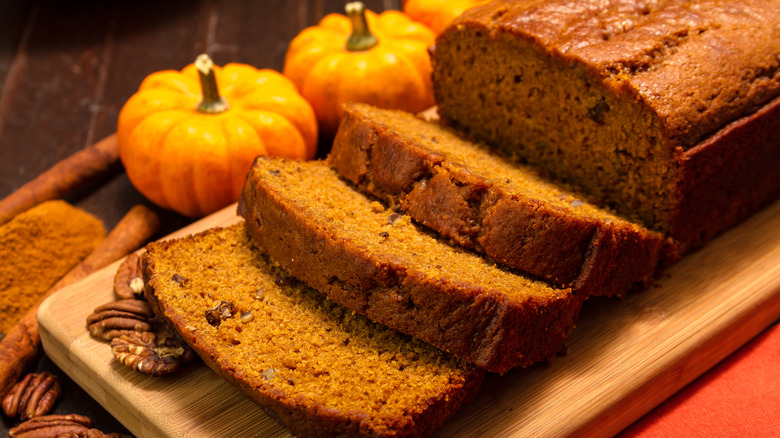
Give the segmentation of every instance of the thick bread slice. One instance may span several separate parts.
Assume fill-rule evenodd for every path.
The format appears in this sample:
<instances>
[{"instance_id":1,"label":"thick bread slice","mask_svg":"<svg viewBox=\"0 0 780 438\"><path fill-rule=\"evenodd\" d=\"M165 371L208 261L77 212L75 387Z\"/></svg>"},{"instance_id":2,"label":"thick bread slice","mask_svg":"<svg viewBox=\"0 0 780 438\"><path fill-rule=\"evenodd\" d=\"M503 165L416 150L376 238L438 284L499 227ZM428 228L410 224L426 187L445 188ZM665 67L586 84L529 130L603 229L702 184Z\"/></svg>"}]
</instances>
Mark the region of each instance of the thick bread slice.
<instances>
[{"instance_id":1,"label":"thick bread slice","mask_svg":"<svg viewBox=\"0 0 780 438\"><path fill-rule=\"evenodd\" d=\"M591 205L566 190L546 181L530 168L512 163L436 124L421 120L409 113L380 109L362 104L348 104L329 159L330 164L340 173L361 188L393 204L397 204L414 219L463 246L483 252L497 261L588 295L623 295L636 285L645 285L653 278L663 240L662 236Z\"/></svg>"},{"instance_id":2,"label":"thick bread slice","mask_svg":"<svg viewBox=\"0 0 780 438\"><path fill-rule=\"evenodd\" d=\"M430 435L477 393L483 377L482 371L428 345L393 331L341 307L290 277L253 245L242 222L225 229L212 229L190 237L150 244L143 258L143 271L147 286L146 294L155 311L173 326L213 370L229 381L262 406L270 415L299 436L370 436L393 437ZM221 303L234 308L221 317L214 312L210 323L206 314Z\"/></svg>"},{"instance_id":3,"label":"thick bread slice","mask_svg":"<svg viewBox=\"0 0 780 438\"><path fill-rule=\"evenodd\" d=\"M404 216L363 195L344 181L324 162L298 162L259 156L247 177L239 207L254 240L289 272L339 303L389 327L423 340L494 372L504 372L511 368L551 359L559 352L578 315L583 299L568 289L554 289L546 283L511 273L473 253L447 244L426 233Z\"/></svg>"}]
</instances>

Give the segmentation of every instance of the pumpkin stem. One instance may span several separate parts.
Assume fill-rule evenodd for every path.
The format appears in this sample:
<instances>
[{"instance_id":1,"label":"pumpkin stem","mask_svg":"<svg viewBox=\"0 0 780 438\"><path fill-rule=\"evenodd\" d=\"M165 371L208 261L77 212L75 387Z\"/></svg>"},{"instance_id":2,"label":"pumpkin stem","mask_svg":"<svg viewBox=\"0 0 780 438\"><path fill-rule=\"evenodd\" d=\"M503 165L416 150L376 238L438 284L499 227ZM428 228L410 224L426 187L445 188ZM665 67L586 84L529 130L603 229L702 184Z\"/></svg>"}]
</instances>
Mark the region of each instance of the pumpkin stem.
<instances>
[{"instance_id":1,"label":"pumpkin stem","mask_svg":"<svg viewBox=\"0 0 780 438\"><path fill-rule=\"evenodd\" d=\"M345 44L348 51L363 51L371 49L378 44L377 38L370 32L365 14L365 5L361 2L351 2L346 4L345 10L351 21L352 27L352 33Z\"/></svg>"},{"instance_id":2,"label":"pumpkin stem","mask_svg":"<svg viewBox=\"0 0 780 438\"><path fill-rule=\"evenodd\" d=\"M203 97L203 99L197 106L198 111L208 114L216 114L229 110L229 104L219 93L216 78L214 71L214 64L210 57L206 54L200 54L197 58L194 64L199 74Z\"/></svg>"}]
</instances>

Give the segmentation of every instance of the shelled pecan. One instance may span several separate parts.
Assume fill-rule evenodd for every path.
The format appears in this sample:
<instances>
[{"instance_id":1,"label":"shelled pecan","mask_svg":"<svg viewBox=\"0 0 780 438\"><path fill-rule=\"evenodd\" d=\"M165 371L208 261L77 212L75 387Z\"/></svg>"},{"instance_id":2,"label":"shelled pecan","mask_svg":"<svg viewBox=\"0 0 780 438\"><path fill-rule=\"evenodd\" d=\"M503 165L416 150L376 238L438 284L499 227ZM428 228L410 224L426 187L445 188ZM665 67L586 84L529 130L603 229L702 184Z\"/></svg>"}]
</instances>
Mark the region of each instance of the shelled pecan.
<instances>
[{"instance_id":1,"label":"shelled pecan","mask_svg":"<svg viewBox=\"0 0 780 438\"><path fill-rule=\"evenodd\" d=\"M127 435L115 433L106 434L96 429L91 428L92 424L92 420L86 416L74 414L67 415L50 415L33 418L22 423L18 426L9 430L9 438L16 438L127 438Z\"/></svg>"},{"instance_id":2,"label":"shelled pecan","mask_svg":"<svg viewBox=\"0 0 780 438\"><path fill-rule=\"evenodd\" d=\"M56 438L119 438L126 437L126 435L115 433L110 433L106 434L96 429L90 429L85 433L87 434L69 433L56 435Z\"/></svg>"},{"instance_id":3,"label":"shelled pecan","mask_svg":"<svg viewBox=\"0 0 780 438\"><path fill-rule=\"evenodd\" d=\"M153 315L152 311L148 303L144 300L132 299L122 299L124 300L113 301L100 306L94 309L93 313L87 317L87 322L89 331L93 336L103 340L109 341L122 335L128 335L137 332L148 332L153 330L150 320Z\"/></svg>"},{"instance_id":4,"label":"shelled pecan","mask_svg":"<svg viewBox=\"0 0 780 438\"><path fill-rule=\"evenodd\" d=\"M134 299L142 296L144 287L141 270L140 258L137 253L131 253L119 266L114 278L114 290L116 295L122 299Z\"/></svg>"},{"instance_id":5,"label":"shelled pecan","mask_svg":"<svg viewBox=\"0 0 780 438\"><path fill-rule=\"evenodd\" d=\"M77 436L86 436L92 425L92 420L86 416L71 414L69 415L49 415L33 418L22 423L16 427L9 430L9 437L16 438L21 438L56 437L67 434L77 434Z\"/></svg>"},{"instance_id":6,"label":"shelled pecan","mask_svg":"<svg viewBox=\"0 0 780 438\"><path fill-rule=\"evenodd\" d=\"M57 438L131 438L128 436L123 434L115 433L110 433L106 434L96 429L89 429L86 434L87 435L82 435L75 433L60 434L55 437Z\"/></svg>"},{"instance_id":7,"label":"shelled pecan","mask_svg":"<svg viewBox=\"0 0 780 438\"><path fill-rule=\"evenodd\" d=\"M47 414L60 396L62 392L59 380L56 376L48 372L44 372L39 374L32 373L28 374L11 388L3 400L2 407L5 414L10 417L14 417L18 415L22 421Z\"/></svg>"},{"instance_id":8,"label":"shelled pecan","mask_svg":"<svg viewBox=\"0 0 780 438\"><path fill-rule=\"evenodd\" d=\"M177 337L169 333L157 335L150 332L124 334L112 340L111 345L113 355L118 361L126 366L144 374L152 376L160 376L172 373L180 369L181 365L191 360L194 356L191 348Z\"/></svg>"}]
</instances>

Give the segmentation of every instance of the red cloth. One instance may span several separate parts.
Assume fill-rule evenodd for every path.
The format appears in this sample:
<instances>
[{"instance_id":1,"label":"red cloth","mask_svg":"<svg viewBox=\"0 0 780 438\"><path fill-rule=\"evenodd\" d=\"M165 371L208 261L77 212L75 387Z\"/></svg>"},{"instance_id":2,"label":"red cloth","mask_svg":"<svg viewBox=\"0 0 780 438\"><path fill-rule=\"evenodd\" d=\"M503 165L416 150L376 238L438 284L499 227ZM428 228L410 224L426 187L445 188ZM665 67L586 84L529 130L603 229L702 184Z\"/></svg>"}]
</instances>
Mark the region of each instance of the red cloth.
<instances>
[{"instance_id":1,"label":"red cloth","mask_svg":"<svg viewBox=\"0 0 780 438\"><path fill-rule=\"evenodd\" d=\"M753 340L630 426L617 436L624 438L643 438L691 436L698 437L780 437L780 324L776 323Z\"/></svg>"}]
</instances>

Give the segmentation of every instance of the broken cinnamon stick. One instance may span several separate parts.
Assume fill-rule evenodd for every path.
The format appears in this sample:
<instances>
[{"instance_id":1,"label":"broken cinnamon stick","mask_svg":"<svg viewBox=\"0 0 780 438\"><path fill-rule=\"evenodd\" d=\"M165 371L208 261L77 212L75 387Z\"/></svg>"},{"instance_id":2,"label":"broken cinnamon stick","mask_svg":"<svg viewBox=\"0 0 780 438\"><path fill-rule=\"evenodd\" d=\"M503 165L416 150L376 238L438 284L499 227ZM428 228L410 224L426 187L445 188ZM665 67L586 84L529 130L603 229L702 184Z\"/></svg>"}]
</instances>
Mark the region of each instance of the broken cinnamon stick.
<instances>
[{"instance_id":1,"label":"broken cinnamon stick","mask_svg":"<svg viewBox=\"0 0 780 438\"><path fill-rule=\"evenodd\" d=\"M48 290L44 295L21 319L0 342L0 396L6 393L11 386L19 379L25 369L34 359L40 346L40 335L36 317L38 309L45 298L62 288L84 278L91 273L119 259L147 242L159 228L159 220L155 213L140 204L131 209L93 252Z\"/></svg>"},{"instance_id":2,"label":"broken cinnamon stick","mask_svg":"<svg viewBox=\"0 0 780 438\"><path fill-rule=\"evenodd\" d=\"M117 164L119 158L117 144L115 135L112 135L62 160L0 201L0 225L4 224L20 213L44 201L61 198L87 182L114 169L118 169Z\"/></svg>"}]
</instances>

